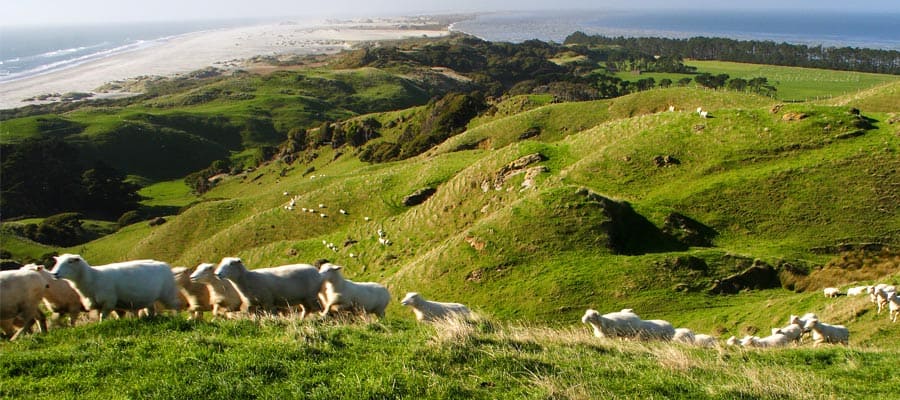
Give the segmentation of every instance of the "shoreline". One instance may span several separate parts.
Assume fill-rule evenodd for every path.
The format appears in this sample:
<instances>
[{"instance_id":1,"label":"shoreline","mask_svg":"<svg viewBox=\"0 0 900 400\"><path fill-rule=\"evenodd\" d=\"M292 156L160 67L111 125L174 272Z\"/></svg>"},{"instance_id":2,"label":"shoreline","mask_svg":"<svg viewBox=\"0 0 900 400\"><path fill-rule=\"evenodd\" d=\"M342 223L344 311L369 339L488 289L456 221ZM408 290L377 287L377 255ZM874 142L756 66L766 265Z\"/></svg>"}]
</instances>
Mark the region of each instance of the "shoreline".
<instances>
[{"instance_id":1,"label":"shoreline","mask_svg":"<svg viewBox=\"0 0 900 400\"><path fill-rule=\"evenodd\" d=\"M129 95L125 92L115 91L100 92L101 86L111 83L149 76L172 77L210 67L228 70L239 69L246 60L260 56L333 54L350 48L359 43L420 37L438 37L450 34L446 24L429 17L400 17L342 21L324 21L316 24L290 21L202 31L175 36L154 46L118 53L60 70L0 83L0 111L32 105L54 103L66 94L74 94L88 100Z\"/></svg>"}]
</instances>

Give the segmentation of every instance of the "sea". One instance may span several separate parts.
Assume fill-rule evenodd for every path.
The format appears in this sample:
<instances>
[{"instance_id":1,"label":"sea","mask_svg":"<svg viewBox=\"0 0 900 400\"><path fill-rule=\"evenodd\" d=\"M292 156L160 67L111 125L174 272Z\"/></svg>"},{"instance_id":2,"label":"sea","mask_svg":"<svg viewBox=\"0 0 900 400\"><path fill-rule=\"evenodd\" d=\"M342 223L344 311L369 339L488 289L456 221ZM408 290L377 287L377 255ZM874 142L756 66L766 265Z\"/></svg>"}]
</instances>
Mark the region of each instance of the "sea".
<instances>
[{"instance_id":1,"label":"sea","mask_svg":"<svg viewBox=\"0 0 900 400\"><path fill-rule=\"evenodd\" d=\"M213 30L252 25L267 22L259 19L243 19L239 20L219 20L197 21L121 23L97 25L31 26L0 26L0 82L12 81L61 70L126 52L144 49L160 45L181 35Z\"/></svg>"},{"instance_id":2,"label":"sea","mask_svg":"<svg viewBox=\"0 0 900 400\"><path fill-rule=\"evenodd\" d=\"M650 10L630 11L608 10L501 12L480 14L473 18L455 23L450 29L474 35L490 41L520 42L532 39L562 43L566 36L576 31L611 36L642 37L650 36L684 38L697 36L720 37L747 40L766 40L796 44L900 50L900 8L897 13L832 12L820 11L799 12L795 10L785 11L656 11ZM157 46L181 35L209 30L229 28L271 22L258 20L226 20L131 23L42 27L0 26L0 83L52 72L122 53Z\"/></svg>"},{"instance_id":3,"label":"sea","mask_svg":"<svg viewBox=\"0 0 900 400\"><path fill-rule=\"evenodd\" d=\"M684 38L695 37L721 37L742 40L757 40L830 47L849 47L900 50L900 5L895 13L871 13L850 10L838 11L800 11L796 10L736 11L712 10L707 11L687 10L610 10L502 12L478 15L474 18L453 24L451 30L464 32L491 41L520 42L533 39L562 43L568 35L576 31L607 36Z\"/></svg>"}]
</instances>

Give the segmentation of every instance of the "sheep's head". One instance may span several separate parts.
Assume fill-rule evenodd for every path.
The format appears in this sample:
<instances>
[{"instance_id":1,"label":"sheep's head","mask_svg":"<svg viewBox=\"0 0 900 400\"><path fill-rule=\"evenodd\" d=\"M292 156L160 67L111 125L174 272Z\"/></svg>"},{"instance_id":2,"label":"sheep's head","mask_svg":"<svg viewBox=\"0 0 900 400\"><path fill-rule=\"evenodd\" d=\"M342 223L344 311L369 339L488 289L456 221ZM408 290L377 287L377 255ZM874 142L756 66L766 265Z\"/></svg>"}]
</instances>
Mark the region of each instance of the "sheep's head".
<instances>
[{"instance_id":1,"label":"sheep's head","mask_svg":"<svg viewBox=\"0 0 900 400\"><path fill-rule=\"evenodd\" d=\"M342 268L341 266L329 263L324 263L319 271L325 281L330 281L337 278L341 276L340 272Z\"/></svg>"},{"instance_id":2,"label":"sheep's head","mask_svg":"<svg viewBox=\"0 0 900 400\"><path fill-rule=\"evenodd\" d=\"M80 275L82 270L81 266L86 264L81 256L72 254L65 254L54 257L56 261L51 273L55 279L77 279Z\"/></svg>"},{"instance_id":3,"label":"sheep's head","mask_svg":"<svg viewBox=\"0 0 900 400\"><path fill-rule=\"evenodd\" d=\"M407 306L414 304L421 298L418 292L408 292L401 302L402 305Z\"/></svg>"},{"instance_id":4,"label":"sheep's head","mask_svg":"<svg viewBox=\"0 0 900 400\"><path fill-rule=\"evenodd\" d=\"M212 280L217 278L214 274L215 264L209 263L200 263L189 277L192 282L203 282Z\"/></svg>"},{"instance_id":5,"label":"sheep's head","mask_svg":"<svg viewBox=\"0 0 900 400\"><path fill-rule=\"evenodd\" d=\"M597 311L592 309L588 309L585 313L582 318L582 323L588 323L592 322L599 323L600 319L600 315Z\"/></svg>"},{"instance_id":6,"label":"sheep's head","mask_svg":"<svg viewBox=\"0 0 900 400\"><path fill-rule=\"evenodd\" d=\"M749 335L744 337L744 338L740 340L740 345L743 347L749 347L754 345L758 343L759 337L755 336L749 336Z\"/></svg>"},{"instance_id":7,"label":"sheep's head","mask_svg":"<svg viewBox=\"0 0 900 400\"><path fill-rule=\"evenodd\" d=\"M808 320L803 328L804 331L809 331L816 327L818 323L818 319L813 318L813 319Z\"/></svg>"},{"instance_id":8,"label":"sheep's head","mask_svg":"<svg viewBox=\"0 0 900 400\"><path fill-rule=\"evenodd\" d=\"M220 262L215 271L215 275L220 279L235 279L242 275L246 268L240 258L232 257L225 257Z\"/></svg>"}]
</instances>

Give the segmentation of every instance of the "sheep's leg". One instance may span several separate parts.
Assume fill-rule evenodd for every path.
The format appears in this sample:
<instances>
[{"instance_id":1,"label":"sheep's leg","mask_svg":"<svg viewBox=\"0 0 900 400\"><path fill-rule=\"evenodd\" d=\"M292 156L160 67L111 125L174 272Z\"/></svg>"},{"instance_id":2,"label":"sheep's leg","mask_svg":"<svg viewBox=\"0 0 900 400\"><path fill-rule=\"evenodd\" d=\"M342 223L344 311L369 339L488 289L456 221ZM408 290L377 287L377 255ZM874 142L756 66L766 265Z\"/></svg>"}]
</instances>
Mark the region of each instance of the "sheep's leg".
<instances>
[{"instance_id":1,"label":"sheep's leg","mask_svg":"<svg viewBox=\"0 0 900 400\"><path fill-rule=\"evenodd\" d=\"M322 310L321 315L323 317L327 317L328 314L332 306L336 304L334 303L336 302L330 301L325 305L323 312Z\"/></svg>"},{"instance_id":2,"label":"sheep's leg","mask_svg":"<svg viewBox=\"0 0 900 400\"><path fill-rule=\"evenodd\" d=\"M10 338L10 341L15 341L22 334L30 330L35 321L34 318L29 318L21 328L17 330L15 334Z\"/></svg>"}]
</instances>

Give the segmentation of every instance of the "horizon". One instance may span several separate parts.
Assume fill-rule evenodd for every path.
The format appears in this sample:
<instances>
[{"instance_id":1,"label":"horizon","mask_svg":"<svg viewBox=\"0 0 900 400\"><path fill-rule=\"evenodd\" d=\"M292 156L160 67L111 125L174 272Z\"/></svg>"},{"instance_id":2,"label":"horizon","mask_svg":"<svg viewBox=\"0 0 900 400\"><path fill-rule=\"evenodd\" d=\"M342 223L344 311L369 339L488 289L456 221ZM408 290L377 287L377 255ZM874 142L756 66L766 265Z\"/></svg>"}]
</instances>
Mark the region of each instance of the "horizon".
<instances>
[{"instance_id":1,"label":"horizon","mask_svg":"<svg viewBox=\"0 0 900 400\"><path fill-rule=\"evenodd\" d=\"M570 11L646 11L721 12L725 11L744 12L776 12L799 11L809 13L888 14L900 14L900 7L891 0L868 0L848 11L845 3L834 0L803 0L786 5L774 0L768 0L737 6L710 0L696 0L687 6L671 4L662 0L608 0L600 4L585 0L562 0L549 9L545 2L533 0L521 0L512 8L501 0L458 0L452 9L437 0L395 0L379 3L377 8L362 0L336 0L327 5L318 5L315 9L292 3L286 3L282 0L258 0L252 4L239 0L193 1L187 4L173 0L159 0L151 6L143 5L139 9L126 6L110 6L106 0L84 0L77 3L59 0L50 0L36 4L12 4L4 6L4 13L0 15L0 24L4 28L16 28L62 26L86 26L104 24L201 22L256 21L262 22L287 19L311 20L336 18L343 19L371 17L391 17L425 15L475 14L503 12ZM215 6L216 12L211 16L209 10Z\"/></svg>"}]
</instances>

